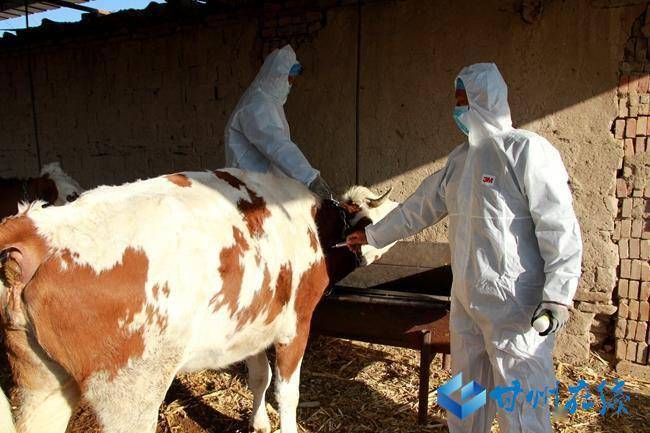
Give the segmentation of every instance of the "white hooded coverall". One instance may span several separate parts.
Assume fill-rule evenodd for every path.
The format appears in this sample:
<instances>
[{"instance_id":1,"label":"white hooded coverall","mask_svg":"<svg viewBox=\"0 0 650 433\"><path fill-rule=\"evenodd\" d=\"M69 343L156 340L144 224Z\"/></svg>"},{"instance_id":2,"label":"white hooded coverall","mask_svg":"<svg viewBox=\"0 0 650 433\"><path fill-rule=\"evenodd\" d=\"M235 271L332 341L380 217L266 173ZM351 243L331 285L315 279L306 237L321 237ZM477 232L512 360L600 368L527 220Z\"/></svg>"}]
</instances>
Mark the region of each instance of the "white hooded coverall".
<instances>
[{"instance_id":1,"label":"white hooded coverall","mask_svg":"<svg viewBox=\"0 0 650 433\"><path fill-rule=\"evenodd\" d=\"M470 109L460 119L469 129L469 140L452 151L444 168L425 179L413 195L378 223L365 229L369 244L377 248L417 233L448 215L453 276L450 321L452 368L454 375L462 371L464 383L474 379L491 391L497 385L512 386L512 380L519 380L524 393L519 395L513 411L499 410L500 429L504 433L552 432L548 407L540 403L536 409L526 402L526 393L531 390L542 391L554 388L555 378L552 360L554 335L542 337L531 327L531 315L542 300L571 305L580 275L582 247L580 230L573 209L567 174L558 151L545 139L531 132L512 128L506 85L495 64L476 64L463 69L458 76L465 84ZM488 398L487 405L463 420L449 414L448 421L450 432L489 433L497 409L495 400Z\"/></svg>"},{"instance_id":2,"label":"white hooded coverall","mask_svg":"<svg viewBox=\"0 0 650 433\"><path fill-rule=\"evenodd\" d=\"M290 132L283 106L287 99L291 87L288 82L289 70L297 62L295 51L287 44L283 49L275 50L268 55L256 77L239 101L226 126L225 133L226 165L252 171L281 173L299 181L308 186L319 175L319 171L313 168L295 143L290 139Z\"/></svg>"}]
</instances>

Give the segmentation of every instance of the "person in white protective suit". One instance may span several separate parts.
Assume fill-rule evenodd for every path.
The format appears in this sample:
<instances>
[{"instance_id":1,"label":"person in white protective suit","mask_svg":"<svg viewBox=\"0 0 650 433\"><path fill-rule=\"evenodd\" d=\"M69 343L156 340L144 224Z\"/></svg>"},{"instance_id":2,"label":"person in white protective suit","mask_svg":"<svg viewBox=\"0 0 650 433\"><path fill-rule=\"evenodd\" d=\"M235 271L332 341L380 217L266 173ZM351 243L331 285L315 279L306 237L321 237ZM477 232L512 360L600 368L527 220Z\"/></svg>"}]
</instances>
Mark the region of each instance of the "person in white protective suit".
<instances>
[{"instance_id":1,"label":"person in white protective suit","mask_svg":"<svg viewBox=\"0 0 650 433\"><path fill-rule=\"evenodd\" d=\"M536 409L526 402L526 392L530 390L544 391L556 386L552 356L554 333L566 323L581 271L582 247L580 229L573 210L567 174L559 153L548 141L533 132L512 128L506 85L495 64L473 64L463 69L457 77L457 105L454 110L454 117L460 129L468 135L468 140L451 152L444 168L425 179L413 195L379 222L349 236L348 247L355 249L366 243L378 248L417 233L448 215L453 277L450 319L452 367L454 375L462 371L464 384L473 379L491 391L496 386L512 386L517 379L525 393L519 395L514 410L499 409L500 432L552 432L548 406L540 403ZM488 398L487 405L462 420L450 414L448 420L450 432L488 433L497 411L496 401ZM531 324L544 314L550 325L539 333Z\"/></svg>"},{"instance_id":2,"label":"person in white protective suit","mask_svg":"<svg viewBox=\"0 0 650 433\"><path fill-rule=\"evenodd\" d=\"M225 133L226 166L259 172L272 172L276 174L288 176L306 185L314 192L324 198L332 198L331 189L320 175L319 171L313 168L295 143L291 140L289 127L283 107L293 84L302 69L291 46L287 45L280 49L276 49L267 56L263 65L252 83L240 99L226 126Z\"/></svg>"}]
</instances>

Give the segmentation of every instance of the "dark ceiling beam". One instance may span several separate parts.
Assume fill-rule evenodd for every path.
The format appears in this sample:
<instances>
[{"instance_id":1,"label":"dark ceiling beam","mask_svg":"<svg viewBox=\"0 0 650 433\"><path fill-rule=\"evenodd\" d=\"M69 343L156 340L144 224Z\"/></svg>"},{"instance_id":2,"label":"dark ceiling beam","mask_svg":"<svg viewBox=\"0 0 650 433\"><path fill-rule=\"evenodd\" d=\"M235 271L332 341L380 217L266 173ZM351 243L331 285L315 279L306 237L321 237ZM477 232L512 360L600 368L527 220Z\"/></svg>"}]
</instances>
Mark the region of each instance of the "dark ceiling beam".
<instances>
[{"instance_id":1,"label":"dark ceiling beam","mask_svg":"<svg viewBox=\"0 0 650 433\"><path fill-rule=\"evenodd\" d=\"M107 15L111 13L108 11L93 8L79 4L73 3L67 1L61 0L47 0L39 2L42 3L62 7L69 8L86 12L94 13L102 15Z\"/></svg>"}]
</instances>

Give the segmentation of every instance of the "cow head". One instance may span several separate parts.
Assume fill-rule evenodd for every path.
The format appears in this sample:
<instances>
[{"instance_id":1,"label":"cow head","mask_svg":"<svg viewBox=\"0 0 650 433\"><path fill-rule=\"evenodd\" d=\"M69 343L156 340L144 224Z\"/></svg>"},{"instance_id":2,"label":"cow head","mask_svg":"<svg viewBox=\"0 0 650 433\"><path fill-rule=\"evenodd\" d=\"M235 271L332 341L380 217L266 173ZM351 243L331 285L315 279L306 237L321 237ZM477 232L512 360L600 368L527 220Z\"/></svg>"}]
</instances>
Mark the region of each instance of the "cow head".
<instances>
[{"instance_id":1,"label":"cow head","mask_svg":"<svg viewBox=\"0 0 650 433\"><path fill-rule=\"evenodd\" d=\"M79 183L62 170L58 161L44 165L41 171L41 177L51 179L55 184L58 194L57 198L52 204L58 206L73 201L84 191L79 184Z\"/></svg>"},{"instance_id":2,"label":"cow head","mask_svg":"<svg viewBox=\"0 0 650 433\"><path fill-rule=\"evenodd\" d=\"M369 189L363 186L354 186L342 195L342 204L346 210L351 216L349 223L353 230L363 229L366 226L378 222L383 218L391 211L398 206L398 203L392 201L388 198L392 188L380 195L375 194ZM361 266L369 265L377 260L395 244L393 243L383 248L378 249L368 245L363 246L361 250Z\"/></svg>"}]
</instances>

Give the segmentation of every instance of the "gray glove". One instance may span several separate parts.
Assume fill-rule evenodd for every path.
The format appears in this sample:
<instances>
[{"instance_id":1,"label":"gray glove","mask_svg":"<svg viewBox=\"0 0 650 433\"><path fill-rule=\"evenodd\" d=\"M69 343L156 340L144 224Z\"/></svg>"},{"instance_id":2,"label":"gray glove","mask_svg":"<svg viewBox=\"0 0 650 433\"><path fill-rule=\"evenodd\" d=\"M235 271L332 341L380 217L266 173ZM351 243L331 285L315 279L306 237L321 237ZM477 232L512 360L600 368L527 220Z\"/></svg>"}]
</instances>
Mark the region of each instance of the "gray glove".
<instances>
[{"instance_id":1,"label":"gray glove","mask_svg":"<svg viewBox=\"0 0 650 433\"><path fill-rule=\"evenodd\" d=\"M310 183L308 188L315 194L319 196L324 199L333 199L333 194L331 189L325 180L319 175Z\"/></svg>"},{"instance_id":2,"label":"gray glove","mask_svg":"<svg viewBox=\"0 0 650 433\"><path fill-rule=\"evenodd\" d=\"M541 301L533 314L531 321L531 327L538 318L544 315L548 317L550 324L547 330L539 333L540 336L544 336L555 333L565 325L569 318L569 311L567 306L560 303L549 301Z\"/></svg>"}]
</instances>

